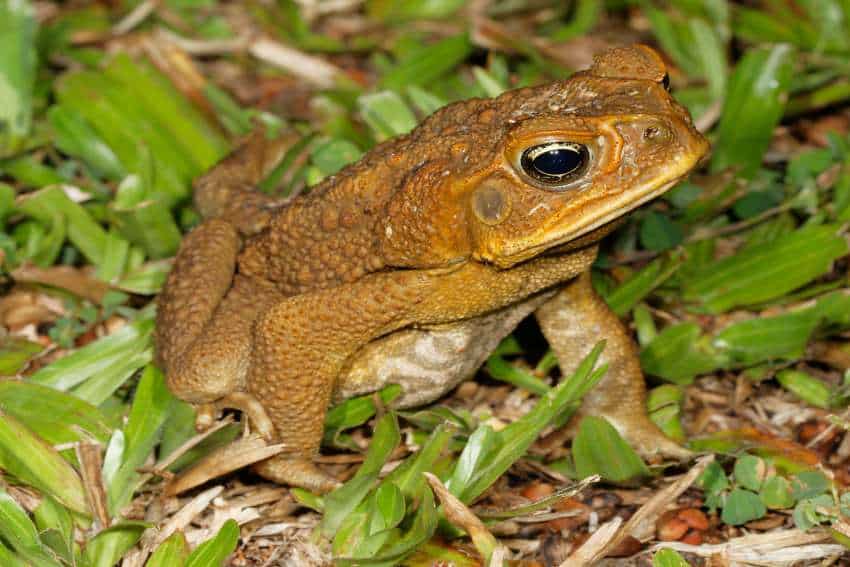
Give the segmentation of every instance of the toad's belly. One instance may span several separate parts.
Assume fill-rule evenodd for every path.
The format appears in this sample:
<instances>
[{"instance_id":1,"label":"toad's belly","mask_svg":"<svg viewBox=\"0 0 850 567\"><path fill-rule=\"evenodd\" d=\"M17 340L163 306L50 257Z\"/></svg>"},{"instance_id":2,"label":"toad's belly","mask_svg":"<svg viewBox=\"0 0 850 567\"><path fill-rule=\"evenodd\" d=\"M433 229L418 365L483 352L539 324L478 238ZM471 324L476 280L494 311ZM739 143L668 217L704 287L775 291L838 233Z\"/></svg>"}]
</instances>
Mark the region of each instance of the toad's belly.
<instances>
[{"instance_id":1,"label":"toad's belly","mask_svg":"<svg viewBox=\"0 0 850 567\"><path fill-rule=\"evenodd\" d=\"M472 376L499 344L522 320L555 294L557 290L550 290L535 295L521 302L473 319L421 329L405 329L373 341L356 353L341 375L334 397L336 403L351 397L376 391L390 384L402 385L402 394L392 403L395 408L406 408L425 404L436 400L462 381Z\"/></svg>"}]
</instances>

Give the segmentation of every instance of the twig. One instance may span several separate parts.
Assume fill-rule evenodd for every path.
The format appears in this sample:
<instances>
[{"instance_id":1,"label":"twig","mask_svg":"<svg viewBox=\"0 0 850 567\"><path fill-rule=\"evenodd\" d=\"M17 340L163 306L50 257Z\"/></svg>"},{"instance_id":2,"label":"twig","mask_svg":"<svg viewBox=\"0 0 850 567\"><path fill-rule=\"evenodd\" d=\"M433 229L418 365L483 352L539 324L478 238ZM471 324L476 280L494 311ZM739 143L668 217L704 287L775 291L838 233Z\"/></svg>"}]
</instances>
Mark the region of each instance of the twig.
<instances>
[{"instance_id":1,"label":"twig","mask_svg":"<svg viewBox=\"0 0 850 567\"><path fill-rule=\"evenodd\" d=\"M112 32L115 36L126 34L146 20L156 9L159 3L158 0L145 0L139 4L119 22L113 27Z\"/></svg>"},{"instance_id":2,"label":"twig","mask_svg":"<svg viewBox=\"0 0 850 567\"><path fill-rule=\"evenodd\" d=\"M309 55L275 41L266 38L262 38L253 42L248 48L249 53L260 60L285 70L290 73L311 83L315 86L321 88L329 88L335 85L340 77L344 76L342 70L321 58Z\"/></svg>"}]
</instances>

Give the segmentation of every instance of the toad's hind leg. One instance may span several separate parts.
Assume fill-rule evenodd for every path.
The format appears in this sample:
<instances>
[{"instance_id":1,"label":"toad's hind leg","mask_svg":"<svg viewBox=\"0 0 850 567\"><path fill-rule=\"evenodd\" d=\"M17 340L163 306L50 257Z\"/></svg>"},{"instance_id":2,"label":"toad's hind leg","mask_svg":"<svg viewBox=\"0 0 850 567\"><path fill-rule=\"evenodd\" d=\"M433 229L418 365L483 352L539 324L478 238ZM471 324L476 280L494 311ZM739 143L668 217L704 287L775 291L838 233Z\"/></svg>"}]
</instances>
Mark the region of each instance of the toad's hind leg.
<instances>
[{"instance_id":1,"label":"toad's hind leg","mask_svg":"<svg viewBox=\"0 0 850 567\"><path fill-rule=\"evenodd\" d=\"M194 348L201 340L214 314L232 286L236 258L241 241L233 225L223 220L212 219L201 224L184 238L158 302L155 340L158 363L165 371L168 384L174 394L187 401L198 402L212 401L226 392L230 385L218 382L191 368L192 364L189 359Z\"/></svg>"},{"instance_id":2,"label":"toad's hind leg","mask_svg":"<svg viewBox=\"0 0 850 567\"><path fill-rule=\"evenodd\" d=\"M660 456L678 459L688 458L692 453L669 440L647 416L645 384L635 346L622 323L593 290L589 271L576 278L535 312L543 332L559 360L564 375L570 375L598 341L605 338L606 346L600 359L609 365L606 375L585 397L579 415L596 415L604 417L645 457Z\"/></svg>"},{"instance_id":3,"label":"toad's hind leg","mask_svg":"<svg viewBox=\"0 0 850 567\"><path fill-rule=\"evenodd\" d=\"M156 330L157 361L165 371L168 388L181 399L197 404L215 404L220 407L236 407L247 413L260 432L269 437L273 436L262 408L243 393L250 359L252 325L262 311L280 300L280 296L268 285L240 276L233 276L240 240L235 228L225 220L211 219L196 228L183 240L168 281L159 299ZM199 407L199 425L204 425L212 406Z\"/></svg>"}]
</instances>

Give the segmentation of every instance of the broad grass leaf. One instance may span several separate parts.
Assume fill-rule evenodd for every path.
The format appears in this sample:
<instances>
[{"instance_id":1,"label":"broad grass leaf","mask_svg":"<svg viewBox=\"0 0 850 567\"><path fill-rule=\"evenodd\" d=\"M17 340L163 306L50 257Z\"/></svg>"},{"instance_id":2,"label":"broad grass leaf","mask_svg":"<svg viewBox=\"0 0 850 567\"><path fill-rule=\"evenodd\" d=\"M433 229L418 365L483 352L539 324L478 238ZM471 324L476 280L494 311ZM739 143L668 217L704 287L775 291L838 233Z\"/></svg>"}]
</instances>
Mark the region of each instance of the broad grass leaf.
<instances>
[{"instance_id":1,"label":"broad grass leaf","mask_svg":"<svg viewBox=\"0 0 850 567\"><path fill-rule=\"evenodd\" d=\"M809 374L799 371L791 369L785 369L776 374L777 381L786 389L810 405L830 410L833 390L823 381Z\"/></svg>"},{"instance_id":2,"label":"broad grass leaf","mask_svg":"<svg viewBox=\"0 0 850 567\"><path fill-rule=\"evenodd\" d=\"M652 562L652 567L688 567L689 565L679 553L672 549L661 549L653 555Z\"/></svg>"},{"instance_id":3,"label":"broad grass leaf","mask_svg":"<svg viewBox=\"0 0 850 567\"><path fill-rule=\"evenodd\" d=\"M380 470L401 439L395 414L389 412L378 421L364 462L358 470L354 477L327 495L324 500L324 507L325 513L321 525L321 531L327 537L333 537L348 515L354 511L367 495L377 480Z\"/></svg>"},{"instance_id":4,"label":"broad grass leaf","mask_svg":"<svg viewBox=\"0 0 850 567\"><path fill-rule=\"evenodd\" d=\"M408 132L416 126L418 121L413 113L404 101L395 91L380 91L375 93L361 96L358 100L358 105L363 118L370 128L377 141L382 141Z\"/></svg>"},{"instance_id":5,"label":"broad grass leaf","mask_svg":"<svg viewBox=\"0 0 850 567\"><path fill-rule=\"evenodd\" d=\"M89 511L82 483L76 471L52 446L36 435L13 417L0 412L0 468L21 481L51 496L70 509L82 515L88 515Z\"/></svg>"},{"instance_id":6,"label":"broad grass leaf","mask_svg":"<svg viewBox=\"0 0 850 567\"><path fill-rule=\"evenodd\" d=\"M145 263L130 269L126 272L121 280L114 284L114 287L122 290L128 292L141 295L152 295L158 293L164 284L172 264L168 261L154 261Z\"/></svg>"},{"instance_id":7,"label":"broad grass leaf","mask_svg":"<svg viewBox=\"0 0 850 567\"><path fill-rule=\"evenodd\" d=\"M111 567L118 563L125 554L131 548L138 542L144 531L151 525L144 522L121 522L100 532L86 543L83 557L88 567Z\"/></svg>"},{"instance_id":8,"label":"broad grass leaf","mask_svg":"<svg viewBox=\"0 0 850 567\"><path fill-rule=\"evenodd\" d=\"M472 49L472 45L469 38L465 33L449 37L435 43L422 46L418 49L406 54L403 60L383 75L380 82L381 87L398 91L410 85L427 85L449 71L468 56Z\"/></svg>"},{"instance_id":9,"label":"broad grass leaf","mask_svg":"<svg viewBox=\"0 0 850 567\"><path fill-rule=\"evenodd\" d=\"M708 343L702 335L701 330L695 323L688 322L669 326L656 336L640 353L641 366L647 374L660 377L678 384L689 384L696 376L725 366L725 361Z\"/></svg>"},{"instance_id":10,"label":"broad grass leaf","mask_svg":"<svg viewBox=\"0 0 850 567\"><path fill-rule=\"evenodd\" d=\"M33 518L39 533L41 542L69 564L74 564L74 540L75 532L74 519L68 509L49 496L44 495L38 507L33 512Z\"/></svg>"},{"instance_id":11,"label":"broad grass leaf","mask_svg":"<svg viewBox=\"0 0 850 567\"><path fill-rule=\"evenodd\" d=\"M594 348L581 362L574 373L544 395L526 415L496 433L496 450L489 459L476 468L474 477L469 480L463 490L456 494L463 503L470 503L482 493L517 460L522 457L541 431L555 419L563 419L576 409L580 400L601 378L607 369L606 365L594 369L600 355L604 347L604 342L600 342Z\"/></svg>"},{"instance_id":12,"label":"broad grass leaf","mask_svg":"<svg viewBox=\"0 0 850 567\"><path fill-rule=\"evenodd\" d=\"M405 21L425 19L440 19L450 16L459 9L464 6L465 2L461 0L410 0L403 2L398 2L394 0L369 0L365 3L368 16L385 22L394 23Z\"/></svg>"},{"instance_id":13,"label":"broad grass leaf","mask_svg":"<svg viewBox=\"0 0 850 567\"><path fill-rule=\"evenodd\" d=\"M92 168L95 173L107 179L116 181L122 179L126 175L126 171L118 158L112 150L95 131L79 112L67 105L57 104L50 108L47 115L54 132L56 146L65 153L79 159Z\"/></svg>"},{"instance_id":14,"label":"broad grass leaf","mask_svg":"<svg viewBox=\"0 0 850 567\"><path fill-rule=\"evenodd\" d=\"M803 356L806 345L818 323L817 313L811 310L781 315L775 317L757 318L732 324L716 335L713 341L715 348L728 354L732 364L748 366L767 361L778 360L792 360Z\"/></svg>"},{"instance_id":15,"label":"broad grass leaf","mask_svg":"<svg viewBox=\"0 0 850 567\"><path fill-rule=\"evenodd\" d=\"M450 478L445 484L449 491L456 496L462 494L476 476L476 472L494 457L500 448L500 436L488 425L482 424L469 437L463 450L458 458L457 463Z\"/></svg>"},{"instance_id":16,"label":"broad grass leaf","mask_svg":"<svg viewBox=\"0 0 850 567\"><path fill-rule=\"evenodd\" d=\"M9 156L21 149L28 137L32 124L32 113L34 89L38 64L38 58L36 46L37 24L35 9L31 3L3 1L0 5L0 102L0 158Z\"/></svg>"},{"instance_id":17,"label":"broad grass leaf","mask_svg":"<svg viewBox=\"0 0 850 567\"><path fill-rule=\"evenodd\" d=\"M335 564L341 567L379 566L387 566L396 565L403 558L431 538L436 531L439 517L434 502L434 496L430 489L423 486L419 493L419 506L414 514L410 529L386 547L378 554L369 558L339 557L335 558Z\"/></svg>"},{"instance_id":18,"label":"broad grass leaf","mask_svg":"<svg viewBox=\"0 0 850 567\"><path fill-rule=\"evenodd\" d=\"M682 228L675 223L668 217L659 213L651 210L644 218L640 226L640 232L639 232L641 243L646 249L658 252L670 249L678 245L683 241L684 235Z\"/></svg>"},{"instance_id":19,"label":"broad grass leaf","mask_svg":"<svg viewBox=\"0 0 850 567\"><path fill-rule=\"evenodd\" d=\"M138 175L129 175L122 181L117 190L115 198L108 206L114 226L126 240L143 249L149 258L155 260L170 257L176 253L181 239L181 233L175 222L168 203L158 199L153 188ZM121 276L123 270L116 275Z\"/></svg>"},{"instance_id":20,"label":"broad grass leaf","mask_svg":"<svg viewBox=\"0 0 850 567\"><path fill-rule=\"evenodd\" d=\"M97 266L103 262L106 243L107 233L85 208L70 199L59 186L51 186L26 195L20 198L17 203L17 210L49 226L58 215L66 220L67 237L76 248L80 250L89 262Z\"/></svg>"},{"instance_id":21,"label":"broad grass leaf","mask_svg":"<svg viewBox=\"0 0 850 567\"><path fill-rule=\"evenodd\" d=\"M189 555L184 564L184 567L222 567L227 559L235 550L240 536L239 527L236 521L232 519L228 519L213 538L202 543Z\"/></svg>"},{"instance_id":22,"label":"broad grass leaf","mask_svg":"<svg viewBox=\"0 0 850 567\"><path fill-rule=\"evenodd\" d=\"M376 512L371 516L369 529L370 533L375 533L396 527L403 520L405 513L405 504L403 495L398 486L391 482L379 485L374 494L374 503L373 510Z\"/></svg>"},{"instance_id":23,"label":"broad grass leaf","mask_svg":"<svg viewBox=\"0 0 850 567\"><path fill-rule=\"evenodd\" d=\"M405 460L402 464L391 472L382 482L391 482L397 485L406 498L411 499L423 489L426 483L422 472L434 472L436 463L446 449L454 434L453 428L441 425L436 428L414 456Z\"/></svg>"},{"instance_id":24,"label":"broad grass leaf","mask_svg":"<svg viewBox=\"0 0 850 567\"><path fill-rule=\"evenodd\" d=\"M0 411L13 416L49 443L58 444L80 441L84 432L104 443L108 440L113 426L97 407L66 393L42 385L25 382L11 381L0 381Z\"/></svg>"},{"instance_id":25,"label":"broad grass leaf","mask_svg":"<svg viewBox=\"0 0 850 567\"><path fill-rule=\"evenodd\" d=\"M183 567L185 561L189 554L189 549L184 535L182 531L177 531L159 545L145 564L145 567Z\"/></svg>"},{"instance_id":26,"label":"broad grass leaf","mask_svg":"<svg viewBox=\"0 0 850 567\"><path fill-rule=\"evenodd\" d=\"M605 300L613 311L621 317L627 313L638 303L646 297L656 288L662 284L675 274L683 263L683 256L675 254L656 259L634 274L605 296Z\"/></svg>"},{"instance_id":27,"label":"broad grass leaf","mask_svg":"<svg viewBox=\"0 0 850 567\"><path fill-rule=\"evenodd\" d=\"M582 478L597 474L606 480L619 483L630 482L650 476L650 471L633 449L625 442L613 426L604 418L593 416L584 416L579 425L579 429L572 446L573 457L578 475Z\"/></svg>"},{"instance_id":28,"label":"broad grass leaf","mask_svg":"<svg viewBox=\"0 0 850 567\"><path fill-rule=\"evenodd\" d=\"M326 415L324 427L324 444L333 444L341 431L362 425L374 415L377 410L373 393L348 399L329 409ZM388 404L400 395L402 391L400 385L392 384L377 392L382 404Z\"/></svg>"},{"instance_id":29,"label":"broad grass leaf","mask_svg":"<svg viewBox=\"0 0 850 567\"><path fill-rule=\"evenodd\" d=\"M7 336L0 339L0 376L15 376L33 356L41 352L44 348L41 344L28 340L22 337L11 336Z\"/></svg>"},{"instance_id":30,"label":"broad grass leaf","mask_svg":"<svg viewBox=\"0 0 850 567\"><path fill-rule=\"evenodd\" d=\"M718 32L713 29L709 23L700 18L689 18L688 23L690 34L693 39L693 50L695 58L699 61L699 66L708 84L711 97L716 100L720 100L725 93L727 80L727 58L723 41Z\"/></svg>"},{"instance_id":31,"label":"broad grass leaf","mask_svg":"<svg viewBox=\"0 0 850 567\"><path fill-rule=\"evenodd\" d=\"M167 388L162 372L150 364L145 369L137 387L126 425L123 430L125 444L120 465L106 488L110 513L115 514L132 500L140 475L137 471L143 464L160 440L162 427L169 415L176 400Z\"/></svg>"},{"instance_id":32,"label":"broad grass leaf","mask_svg":"<svg viewBox=\"0 0 850 567\"><path fill-rule=\"evenodd\" d=\"M136 356L152 357L151 338L154 323L153 316L143 316L118 331L85 346L41 369L29 377L29 381L65 391L69 390L93 378L101 383L110 383L127 377L139 367L134 364L128 367L126 362Z\"/></svg>"},{"instance_id":33,"label":"broad grass leaf","mask_svg":"<svg viewBox=\"0 0 850 567\"><path fill-rule=\"evenodd\" d=\"M328 176L334 174L347 165L354 162L361 157L363 152L353 143L344 139L334 138L315 145L310 155L312 163L319 169L323 176Z\"/></svg>"},{"instance_id":34,"label":"broad grass leaf","mask_svg":"<svg viewBox=\"0 0 850 567\"><path fill-rule=\"evenodd\" d=\"M682 403L684 399L683 387L671 384L664 384L651 389L647 396L647 407L650 419L660 428L665 435L680 443L684 443L686 436L681 421Z\"/></svg>"},{"instance_id":35,"label":"broad grass leaf","mask_svg":"<svg viewBox=\"0 0 850 567\"><path fill-rule=\"evenodd\" d=\"M28 549L36 549L41 546L37 529L23 508L4 490L0 490L0 535L4 541L9 543L15 550Z\"/></svg>"},{"instance_id":36,"label":"broad grass leaf","mask_svg":"<svg viewBox=\"0 0 850 567\"><path fill-rule=\"evenodd\" d=\"M684 282L683 297L686 301L700 302L703 308L710 313L720 313L738 306L752 305L774 299L802 286L828 271L833 261L847 253L847 243L834 225L806 226L769 242L750 247L733 255L713 262L691 273Z\"/></svg>"},{"instance_id":37,"label":"broad grass leaf","mask_svg":"<svg viewBox=\"0 0 850 567\"><path fill-rule=\"evenodd\" d=\"M793 49L789 46L781 44L768 48L757 48L749 50L738 63L729 84L718 129L711 162L711 171L718 171L730 167L739 167L741 175L750 176L756 172L766 151L775 127L782 116L792 76Z\"/></svg>"},{"instance_id":38,"label":"broad grass leaf","mask_svg":"<svg viewBox=\"0 0 850 567\"><path fill-rule=\"evenodd\" d=\"M525 371L512 364L499 355L495 354L490 356L486 362L485 368L492 377L499 380L527 390L538 395L544 395L551 389L549 385L536 376Z\"/></svg>"}]
</instances>

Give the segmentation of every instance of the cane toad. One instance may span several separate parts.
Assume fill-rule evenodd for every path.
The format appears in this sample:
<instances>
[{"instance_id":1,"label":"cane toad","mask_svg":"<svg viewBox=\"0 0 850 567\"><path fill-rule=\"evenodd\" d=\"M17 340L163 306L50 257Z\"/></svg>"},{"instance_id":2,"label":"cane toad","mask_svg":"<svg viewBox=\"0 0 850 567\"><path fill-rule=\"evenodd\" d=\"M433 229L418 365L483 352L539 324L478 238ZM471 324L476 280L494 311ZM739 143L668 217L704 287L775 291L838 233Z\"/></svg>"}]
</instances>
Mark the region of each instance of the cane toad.
<instances>
[{"instance_id":1,"label":"cane toad","mask_svg":"<svg viewBox=\"0 0 850 567\"><path fill-rule=\"evenodd\" d=\"M269 141L258 134L198 181L193 199L205 221L184 239L159 302L156 338L158 357L174 394L205 409L226 406L240 407L270 440L287 446L283 453L255 466L260 474L275 481L325 492L336 483L316 465L326 411L331 402L399 382L405 391L396 405L407 407L434 401L472 373L523 317L533 312L567 375L600 338L606 338L607 375L583 401L582 413L606 416L641 453L681 456L685 451L664 437L646 417L644 384L635 349L624 327L592 289L588 271L597 254L597 243L628 212L666 191L691 171L709 147L693 126L688 113L668 95L665 65L653 50L641 45L614 49L597 56L592 67L563 81L508 92L496 98L466 100L439 109L411 133L380 144L355 163L284 205L252 188L275 165L292 140Z\"/></svg>"}]
</instances>

